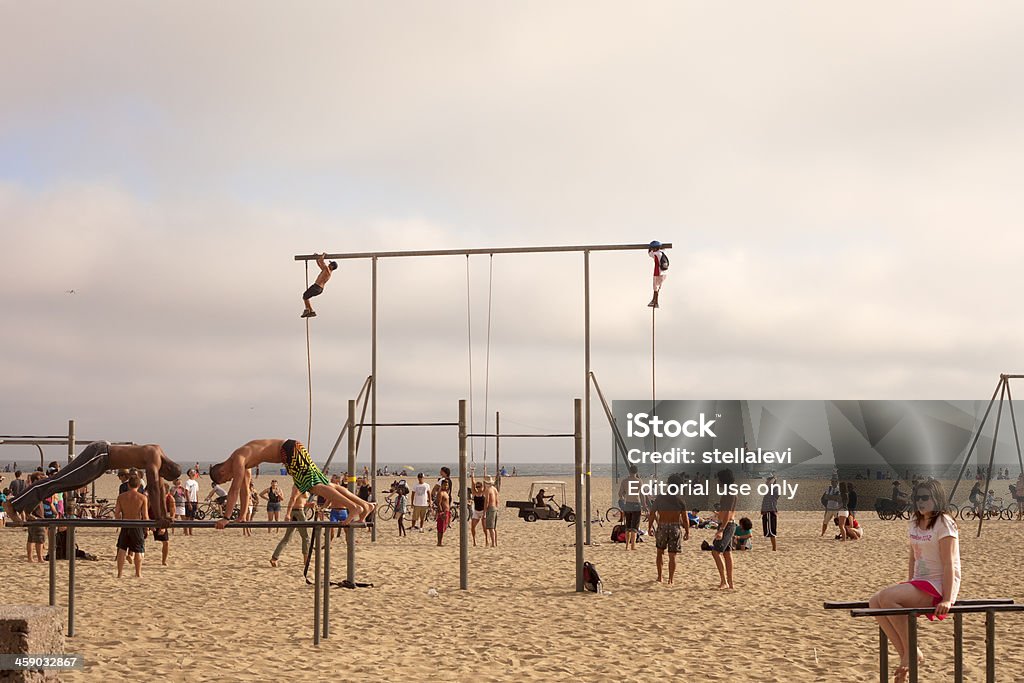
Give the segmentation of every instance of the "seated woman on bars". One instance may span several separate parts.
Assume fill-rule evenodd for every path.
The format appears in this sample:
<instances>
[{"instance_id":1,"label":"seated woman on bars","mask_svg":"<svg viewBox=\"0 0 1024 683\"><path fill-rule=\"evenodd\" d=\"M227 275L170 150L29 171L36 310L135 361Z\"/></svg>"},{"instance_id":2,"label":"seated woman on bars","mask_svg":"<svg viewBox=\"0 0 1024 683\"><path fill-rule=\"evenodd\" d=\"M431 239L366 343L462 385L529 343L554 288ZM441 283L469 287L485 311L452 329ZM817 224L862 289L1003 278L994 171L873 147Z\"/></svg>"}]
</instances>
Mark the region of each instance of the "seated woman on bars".
<instances>
[{"instance_id":1,"label":"seated woman on bars","mask_svg":"<svg viewBox=\"0 0 1024 683\"><path fill-rule=\"evenodd\" d=\"M174 480L180 476L182 468L167 457L159 445L113 445L106 441L98 441L90 444L66 466L51 476L42 479L25 489L22 494L4 503L4 508L15 524L24 520L24 515L35 508L40 502L56 493L68 492L83 487L97 479L108 469L146 469L148 486L147 491L150 509L160 516L156 518L157 526L167 527L174 518L164 509L162 488L159 484L160 480Z\"/></svg>"},{"instance_id":2,"label":"seated woman on bars","mask_svg":"<svg viewBox=\"0 0 1024 683\"><path fill-rule=\"evenodd\" d=\"M869 599L870 608L895 608L934 607L934 614L928 617L943 619L956 600L961 582L961 568L958 540L958 529L948 510L947 495L938 480L928 480L918 484L912 492L913 516L909 530L910 551L908 563L908 581L883 589ZM895 673L895 683L904 683L909 671L908 635L907 616L877 616L876 619L901 656L901 663ZM919 664L922 660L920 650L917 655Z\"/></svg>"},{"instance_id":3,"label":"seated woman on bars","mask_svg":"<svg viewBox=\"0 0 1024 683\"><path fill-rule=\"evenodd\" d=\"M316 494L326 499L331 508L345 508L349 512L348 522L363 522L372 511L375 504L364 501L339 484L332 484L314 463L304 445L296 440L264 439L250 441L234 451L226 461L210 468L209 474L214 484L232 481L225 507L230 512L239 501L246 502L241 496L247 495L251 478L251 469L262 463L284 465L299 492ZM216 528L223 529L232 521L224 517L215 524Z\"/></svg>"}]
</instances>

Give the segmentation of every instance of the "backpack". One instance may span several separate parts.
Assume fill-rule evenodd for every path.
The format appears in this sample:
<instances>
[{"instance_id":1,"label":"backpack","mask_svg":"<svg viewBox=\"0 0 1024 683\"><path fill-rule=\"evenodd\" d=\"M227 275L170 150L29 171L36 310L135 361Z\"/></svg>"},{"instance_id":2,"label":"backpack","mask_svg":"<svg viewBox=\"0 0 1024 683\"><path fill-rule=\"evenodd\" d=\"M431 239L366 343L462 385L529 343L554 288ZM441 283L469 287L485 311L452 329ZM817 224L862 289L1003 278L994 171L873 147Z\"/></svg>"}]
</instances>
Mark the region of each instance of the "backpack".
<instances>
[{"instance_id":1,"label":"backpack","mask_svg":"<svg viewBox=\"0 0 1024 683\"><path fill-rule=\"evenodd\" d=\"M583 569L583 575L584 589L589 592L602 593L602 583L598 573L594 565L589 562L584 562Z\"/></svg>"},{"instance_id":2,"label":"backpack","mask_svg":"<svg viewBox=\"0 0 1024 683\"><path fill-rule=\"evenodd\" d=\"M625 525L621 524L616 524L613 528L611 534L611 541L614 543L620 543L625 542L626 530Z\"/></svg>"},{"instance_id":3,"label":"backpack","mask_svg":"<svg viewBox=\"0 0 1024 683\"><path fill-rule=\"evenodd\" d=\"M665 271L669 269L669 260L666 253L662 252L660 256L659 263L659 267L661 271Z\"/></svg>"}]
</instances>

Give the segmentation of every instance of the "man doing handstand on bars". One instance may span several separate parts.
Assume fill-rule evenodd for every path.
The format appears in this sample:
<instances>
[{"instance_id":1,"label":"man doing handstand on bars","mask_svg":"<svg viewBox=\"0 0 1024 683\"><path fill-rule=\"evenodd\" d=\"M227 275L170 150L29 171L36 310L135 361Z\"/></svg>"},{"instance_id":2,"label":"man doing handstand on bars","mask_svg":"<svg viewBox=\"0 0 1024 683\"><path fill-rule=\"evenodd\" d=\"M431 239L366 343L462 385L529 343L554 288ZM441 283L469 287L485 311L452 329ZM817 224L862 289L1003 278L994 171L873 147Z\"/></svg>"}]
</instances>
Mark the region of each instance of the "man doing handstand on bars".
<instances>
[{"instance_id":1,"label":"man doing handstand on bars","mask_svg":"<svg viewBox=\"0 0 1024 683\"><path fill-rule=\"evenodd\" d=\"M360 499L341 485L331 483L314 463L304 445L296 440L262 439L249 442L235 450L226 461L210 468L209 474L214 484L232 481L225 507L230 515L235 505L249 490L251 469L262 463L284 465L288 473L293 479L295 487L302 493L313 493L326 499L332 508L345 508L349 512L348 522L361 522L372 512L374 504ZM224 529L232 521L226 517L216 521L215 528Z\"/></svg>"},{"instance_id":2,"label":"man doing handstand on bars","mask_svg":"<svg viewBox=\"0 0 1024 683\"><path fill-rule=\"evenodd\" d=\"M66 466L51 476L40 480L27 488L18 496L4 503L4 508L15 524L25 519L25 514L39 505L41 501L57 493L72 491L85 486L99 478L106 470L137 468L146 470L146 492L149 499L149 508L155 516L156 526L168 526L174 518L165 510L161 480L173 480L181 476L181 467L167 457L159 445L113 445L106 441L97 441L90 444Z\"/></svg>"}]
</instances>

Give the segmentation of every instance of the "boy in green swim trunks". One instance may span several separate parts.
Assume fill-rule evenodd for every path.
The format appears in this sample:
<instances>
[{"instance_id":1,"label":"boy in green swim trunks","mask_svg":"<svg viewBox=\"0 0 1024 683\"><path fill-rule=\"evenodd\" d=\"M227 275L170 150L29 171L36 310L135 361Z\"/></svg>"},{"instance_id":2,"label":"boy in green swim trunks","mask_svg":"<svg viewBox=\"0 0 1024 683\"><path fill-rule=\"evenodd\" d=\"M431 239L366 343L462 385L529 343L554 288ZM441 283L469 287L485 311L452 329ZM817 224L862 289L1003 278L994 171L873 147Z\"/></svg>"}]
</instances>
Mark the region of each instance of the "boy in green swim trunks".
<instances>
[{"instance_id":1,"label":"boy in green swim trunks","mask_svg":"<svg viewBox=\"0 0 1024 683\"><path fill-rule=\"evenodd\" d=\"M214 484L232 481L225 508L233 511L234 506L249 489L251 469L262 463L283 465L292 477L296 488L302 493L312 493L326 499L332 508L345 508L349 514L348 522L363 522L372 511L374 504L361 499L340 484L332 484L313 462L304 445L296 440L264 439L250 441L234 451L226 461L210 468L210 476ZM225 528L232 520L223 518L214 525L219 529Z\"/></svg>"}]
</instances>

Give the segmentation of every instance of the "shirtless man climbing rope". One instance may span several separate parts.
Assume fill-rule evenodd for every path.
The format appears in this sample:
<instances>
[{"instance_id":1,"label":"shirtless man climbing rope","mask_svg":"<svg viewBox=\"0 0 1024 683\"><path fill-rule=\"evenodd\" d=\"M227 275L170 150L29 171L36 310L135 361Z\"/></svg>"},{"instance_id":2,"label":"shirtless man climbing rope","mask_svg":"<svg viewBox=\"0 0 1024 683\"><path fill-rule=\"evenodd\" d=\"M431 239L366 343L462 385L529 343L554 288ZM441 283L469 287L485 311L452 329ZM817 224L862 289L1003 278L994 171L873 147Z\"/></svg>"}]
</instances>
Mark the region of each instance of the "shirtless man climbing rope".
<instances>
[{"instance_id":1,"label":"shirtless man climbing rope","mask_svg":"<svg viewBox=\"0 0 1024 683\"><path fill-rule=\"evenodd\" d=\"M302 318L315 317L317 314L312 308L310 301L311 298L319 295L323 292L327 282L331 277L333 271L337 269L338 265L336 261L331 261L329 264L325 263L326 251L325 253L316 255L317 265L320 267L321 271L316 280L303 294L305 309L301 316Z\"/></svg>"}]
</instances>

